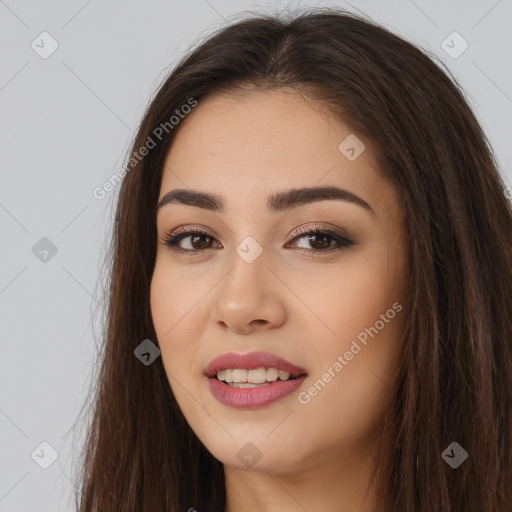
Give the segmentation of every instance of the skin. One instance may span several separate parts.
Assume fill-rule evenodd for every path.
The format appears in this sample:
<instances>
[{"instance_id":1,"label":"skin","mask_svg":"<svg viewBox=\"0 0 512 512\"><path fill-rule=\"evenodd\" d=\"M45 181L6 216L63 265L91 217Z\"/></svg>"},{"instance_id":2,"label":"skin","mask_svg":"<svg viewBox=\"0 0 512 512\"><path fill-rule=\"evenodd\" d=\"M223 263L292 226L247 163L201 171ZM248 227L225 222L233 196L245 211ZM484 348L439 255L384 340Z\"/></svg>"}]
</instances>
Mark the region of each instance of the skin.
<instances>
[{"instance_id":1,"label":"skin","mask_svg":"<svg viewBox=\"0 0 512 512\"><path fill-rule=\"evenodd\" d=\"M348 160L337 147L352 131L317 104L294 91L282 89L274 92L249 91L243 95L218 95L205 98L182 122L166 159L159 199L175 188L197 189L223 195L226 213L216 213L188 205L170 204L161 208L157 214L158 247L151 289L151 309L163 363L174 395L189 424L208 450L225 465L227 512L375 511L378 501L370 476L383 415L389 407L388 385L399 364L407 288L406 276L405 226L399 199L391 185L380 176L370 141L360 138L367 147L355 161ZM308 376L297 392L264 408L244 410L224 406L211 394L203 371L213 358L225 352L250 352L256 350L268 351L306 369ZM275 214L266 210L267 195L289 188L328 185L346 189L368 202L375 214L348 201L324 200ZM404 307L361 349L307 404L299 403L298 393L309 390L348 349L361 331L374 325L396 302ZM313 227L316 222L322 228L342 229L356 245L328 253L307 254L307 250L336 246L336 240L313 240L296 232L298 226ZM196 256L176 253L160 241L166 233L181 226L202 228L214 239L195 242L191 236L180 241L181 248L203 250ZM264 249L260 256L249 265L234 249L249 235ZM249 441L261 452L261 458L249 468L236 455Z\"/></svg>"}]
</instances>

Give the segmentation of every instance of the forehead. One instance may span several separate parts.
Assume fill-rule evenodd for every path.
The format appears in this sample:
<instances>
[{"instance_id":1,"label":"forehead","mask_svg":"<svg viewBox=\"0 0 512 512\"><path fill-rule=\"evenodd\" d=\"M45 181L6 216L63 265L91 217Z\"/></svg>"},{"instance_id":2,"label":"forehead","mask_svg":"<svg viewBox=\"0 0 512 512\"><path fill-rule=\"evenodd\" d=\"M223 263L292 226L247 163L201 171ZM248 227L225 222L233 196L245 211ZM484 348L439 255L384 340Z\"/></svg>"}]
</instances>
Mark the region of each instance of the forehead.
<instances>
[{"instance_id":1,"label":"forehead","mask_svg":"<svg viewBox=\"0 0 512 512\"><path fill-rule=\"evenodd\" d=\"M201 189L224 196L227 209L245 204L257 197L265 198L277 190L301 187L326 186L331 185L349 190L368 201L374 209L389 207L389 201L393 201L392 192L380 176L370 141L358 138L364 145L364 151L354 160L350 161L338 147L346 140L352 141L355 134L339 120L329 114L326 107L305 98L295 91L280 90L269 92L252 92L242 95L224 94L206 98L181 122L165 161L160 198L168 191L177 188ZM380 185L378 194L374 189Z\"/></svg>"}]
</instances>

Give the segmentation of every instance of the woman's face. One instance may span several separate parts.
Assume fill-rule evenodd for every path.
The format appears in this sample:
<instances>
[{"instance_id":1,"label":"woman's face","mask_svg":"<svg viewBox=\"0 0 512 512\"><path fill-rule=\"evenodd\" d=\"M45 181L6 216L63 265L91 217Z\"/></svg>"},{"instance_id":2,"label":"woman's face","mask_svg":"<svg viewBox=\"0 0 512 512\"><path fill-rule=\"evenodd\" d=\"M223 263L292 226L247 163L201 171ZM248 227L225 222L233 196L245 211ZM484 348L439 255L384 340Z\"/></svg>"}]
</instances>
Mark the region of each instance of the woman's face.
<instances>
[{"instance_id":1,"label":"woman's face","mask_svg":"<svg viewBox=\"0 0 512 512\"><path fill-rule=\"evenodd\" d=\"M216 458L230 467L278 472L305 471L319 465L334 467L370 454L388 404L384 396L401 356L399 349L405 311L406 285L405 229L397 194L379 174L370 140L354 138L352 131L291 90L267 93L254 92L238 97L224 95L203 99L182 123L166 159L159 199L178 189L217 196L222 208L209 198L192 201L191 195L179 194L159 208L157 217L158 247L151 287L151 309L163 363L176 400L193 431ZM204 375L212 360L225 353L247 354L262 351L283 359L307 374L296 381L280 382L279 363L271 359L220 364L220 369L245 370L220 373L219 377L241 380L279 379L256 387L233 386ZM287 195L291 190L334 187L348 192L328 195L305 192ZM161 242L167 234L182 234L194 227L205 234L189 234L175 240L174 248ZM320 234L306 234L317 227Z\"/></svg>"}]
</instances>

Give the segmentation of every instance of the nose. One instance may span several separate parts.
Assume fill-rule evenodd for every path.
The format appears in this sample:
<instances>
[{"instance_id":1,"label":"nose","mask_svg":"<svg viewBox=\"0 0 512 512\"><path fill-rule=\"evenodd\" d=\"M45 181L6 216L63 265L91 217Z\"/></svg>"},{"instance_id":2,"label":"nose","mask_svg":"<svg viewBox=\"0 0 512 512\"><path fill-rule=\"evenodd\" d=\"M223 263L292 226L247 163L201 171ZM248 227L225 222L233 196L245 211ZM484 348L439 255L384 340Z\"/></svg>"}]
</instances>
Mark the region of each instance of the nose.
<instances>
[{"instance_id":1,"label":"nose","mask_svg":"<svg viewBox=\"0 0 512 512\"><path fill-rule=\"evenodd\" d=\"M261 256L251 263L248 263L235 254L232 266L218 285L217 293L212 311L212 321L224 330L240 334L248 334L262 330L276 328L282 325L286 320L287 309L285 303L285 288L266 264L265 259Z\"/></svg>"}]
</instances>

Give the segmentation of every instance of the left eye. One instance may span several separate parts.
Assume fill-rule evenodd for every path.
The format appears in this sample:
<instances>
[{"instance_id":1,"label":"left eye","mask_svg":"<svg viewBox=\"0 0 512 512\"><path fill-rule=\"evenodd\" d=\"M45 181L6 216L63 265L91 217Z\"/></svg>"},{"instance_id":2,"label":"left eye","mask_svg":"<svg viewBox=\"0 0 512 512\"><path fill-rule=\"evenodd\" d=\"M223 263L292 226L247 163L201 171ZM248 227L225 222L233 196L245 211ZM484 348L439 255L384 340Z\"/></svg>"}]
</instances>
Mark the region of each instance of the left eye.
<instances>
[{"instance_id":1,"label":"left eye","mask_svg":"<svg viewBox=\"0 0 512 512\"><path fill-rule=\"evenodd\" d=\"M294 240L306 239L306 244L310 244L313 248L312 251L317 252L328 252L334 247L335 249L351 246L351 241L340 235L326 231L321 231L313 230L315 231L310 231L305 234L295 237ZM335 242L332 246L330 242ZM307 250L312 250L306 248L302 247Z\"/></svg>"},{"instance_id":2,"label":"left eye","mask_svg":"<svg viewBox=\"0 0 512 512\"><path fill-rule=\"evenodd\" d=\"M316 228L300 232L292 241L308 238L306 242L313 246L313 249L299 248L301 252L311 253L328 252L341 250L355 244L354 242L341 234L328 230L323 230ZM205 232L201 230L193 229L176 234L168 233L161 239L161 243L175 251L183 253L198 253L211 248L211 243L216 239ZM189 244L192 248L185 248L180 245L181 241L190 238ZM334 246L330 244L333 240L335 242Z\"/></svg>"}]
</instances>

